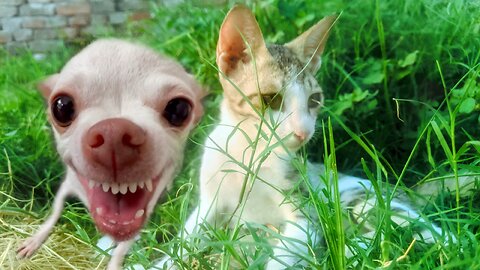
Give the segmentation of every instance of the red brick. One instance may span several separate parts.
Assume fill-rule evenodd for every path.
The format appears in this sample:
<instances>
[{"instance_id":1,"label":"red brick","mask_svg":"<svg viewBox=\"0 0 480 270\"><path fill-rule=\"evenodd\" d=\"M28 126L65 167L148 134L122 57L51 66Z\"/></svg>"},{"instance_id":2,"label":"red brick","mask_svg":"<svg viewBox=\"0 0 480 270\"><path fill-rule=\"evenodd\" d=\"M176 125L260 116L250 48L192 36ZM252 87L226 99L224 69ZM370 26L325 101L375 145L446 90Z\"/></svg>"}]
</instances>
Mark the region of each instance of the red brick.
<instances>
[{"instance_id":1,"label":"red brick","mask_svg":"<svg viewBox=\"0 0 480 270\"><path fill-rule=\"evenodd\" d=\"M141 20L150 19L151 17L149 12L134 12L129 16L129 20L132 21L139 21Z\"/></svg>"},{"instance_id":2,"label":"red brick","mask_svg":"<svg viewBox=\"0 0 480 270\"><path fill-rule=\"evenodd\" d=\"M25 18L23 21L22 26L25 28L34 28L36 29L45 27L47 22L47 17L25 17Z\"/></svg>"},{"instance_id":3,"label":"red brick","mask_svg":"<svg viewBox=\"0 0 480 270\"><path fill-rule=\"evenodd\" d=\"M68 25L71 26L77 27L78 26L86 26L90 24L90 16L86 15L75 15L77 16L70 17L68 20Z\"/></svg>"},{"instance_id":4,"label":"red brick","mask_svg":"<svg viewBox=\"0 0 480 270\"><path fill-rule=\"evenodd\" d=\"M12 41L12 33L8 31L0 31L0 44L8 43L8 42Z\"/></svg>"},{"instance_id":5,"label":"red brick","mask_svg":"<svg viewBox=\"0 0 480 270\"><path fill-rule=\"evenodd\" d=\"M57 14L67 16L83 14L89 14L91 11L91 7L89 2L81 1L77 2L71 2L59 3L57 7Z\"/></svg>"}]
</instances>

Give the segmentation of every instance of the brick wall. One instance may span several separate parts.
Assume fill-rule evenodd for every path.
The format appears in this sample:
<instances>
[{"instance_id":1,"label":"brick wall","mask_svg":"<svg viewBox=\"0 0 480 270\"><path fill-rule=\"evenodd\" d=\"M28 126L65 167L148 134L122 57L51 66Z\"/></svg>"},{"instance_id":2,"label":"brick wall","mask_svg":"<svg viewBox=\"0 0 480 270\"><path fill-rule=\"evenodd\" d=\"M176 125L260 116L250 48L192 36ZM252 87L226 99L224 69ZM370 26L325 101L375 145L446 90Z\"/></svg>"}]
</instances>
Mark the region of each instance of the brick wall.
<instances>
[{"instance_id":1,"label":"brick wall","mask_svg":"<svg viewBox=\"0 0 480 270\"><path fill-rule=\"evenodd\" d=\"M36 53L41 53L53 50L62 46L64 40L70 40L89 34L93 35L104 30L109 27L124 25L128 20L136 20L148 17L149 2L145 0L0 0L0 44L10 52L14 52L26 48Z\"/></svg>"}]
</instances>

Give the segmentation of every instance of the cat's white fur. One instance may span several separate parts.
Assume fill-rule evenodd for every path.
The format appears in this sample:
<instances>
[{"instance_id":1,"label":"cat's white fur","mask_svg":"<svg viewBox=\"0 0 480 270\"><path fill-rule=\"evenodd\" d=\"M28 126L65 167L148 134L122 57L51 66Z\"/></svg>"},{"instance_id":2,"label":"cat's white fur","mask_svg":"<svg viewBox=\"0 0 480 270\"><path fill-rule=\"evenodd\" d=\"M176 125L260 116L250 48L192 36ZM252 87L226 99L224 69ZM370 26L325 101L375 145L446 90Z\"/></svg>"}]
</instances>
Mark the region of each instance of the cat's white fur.
<instances>
[{"instance_id":1,"label":"cat's white fur","mask_svg":"<svg viewBox=\"0 0 480 270\"><path fill-rule=\"evenodd\" d=\"M283 237L272 244L273 254L265 267L269 270L283 269L297 265L306 265L311 248L320 238L320 225L312 223L305 213L306 209L299 209L296 200L302 194L286 195L300 181L300 177L292 173L291 161L295 158L295 152L313 136L319 106L309 107L309 102L313 94L322 92L314 77L321 63L320 57L336 17L327 17L285 46L288 50L267 47L253 15L246 7L236 6L228 14L222 26L217 51L217 61L220 71L220 79L224 92L220 121L206 139L200 174L200 191L199 204L188 219L180 235L186 239L192 234L201 230L199 225L206 222L213 226L221 226L228 222L230 226L252 223L274 226ZM378 207L371 181L347 175L339 175L338 189L342 207L350 212L359 225L369 212ZM402 199L393 199L391 203L392 221L402 227L417 221L425 225L418 232L416 238L433 242L444 233L439 227L423 219L419 213ZM309 163L311 182L318 192L318 196L322 197L320 189L326 188L323 165ZM278 110L262 107L261 97L274 92L283 95L283 105ZM293 54L303 64L303 68L293 72L288 65L282 69L277 63L283 59L288 63L291 59L282 53ZM170 268L174 263L172 258L166 257L154 266ZM369 238L375 230L374 226L369 228L367 223L363 225L367 231L364 236ZM180 250L178 257L186 256L186 250ZM353 255L347 250L347 256ZM292 66L299 63L293 61Z\"/></svg>"}]
</instances>

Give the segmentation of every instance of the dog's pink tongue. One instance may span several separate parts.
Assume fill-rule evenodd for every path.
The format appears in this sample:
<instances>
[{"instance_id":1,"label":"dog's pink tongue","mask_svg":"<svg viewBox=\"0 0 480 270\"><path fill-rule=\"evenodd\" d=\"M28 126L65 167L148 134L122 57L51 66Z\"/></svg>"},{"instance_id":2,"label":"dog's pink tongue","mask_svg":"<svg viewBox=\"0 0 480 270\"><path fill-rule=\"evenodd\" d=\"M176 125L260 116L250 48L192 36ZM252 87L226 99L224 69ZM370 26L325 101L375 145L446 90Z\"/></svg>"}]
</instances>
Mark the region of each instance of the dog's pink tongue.
<instances>
[{"instance_id":1,"label":"dog's pink tongue","mask_svg":"<svg viewBox=\"0 0 480 270\"><path fill-rule=\"evenodd\" d=\"M118 193L114 194L110 192L104 192L101 187L95 187L89 190L90 204L90 209L93 218L99 230L114 237L117 240L125 240L134 236L141 228L145 220L145 212L149 197L145 189L137 189L135 193L128 192L125 194Z\"/></svg>"}]
</instances>

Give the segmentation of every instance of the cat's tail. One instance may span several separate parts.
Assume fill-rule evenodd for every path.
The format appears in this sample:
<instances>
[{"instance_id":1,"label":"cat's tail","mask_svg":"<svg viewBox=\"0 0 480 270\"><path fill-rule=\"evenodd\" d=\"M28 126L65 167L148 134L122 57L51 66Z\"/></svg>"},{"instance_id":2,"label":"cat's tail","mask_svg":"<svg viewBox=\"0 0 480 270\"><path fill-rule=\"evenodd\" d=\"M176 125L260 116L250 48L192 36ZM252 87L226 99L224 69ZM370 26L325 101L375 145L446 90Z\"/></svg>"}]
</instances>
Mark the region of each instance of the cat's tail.
<instances>
[{"instance_id":1,"label":"cat's tail","mask_svg":"<svg viewBox=\"0 0 480 270\"><path fill-rule=\"evenodd\" d=\"M414 188L415 192L423 198L427 200L436 197L443 192L448 192L454 194L458 191L460 197L465 197L473 195L475 192L480 190L480 174L471 172L469 173L463 173L457 177L451 175L439 178L430 179L421 183L417 184Z\"/></svg>"}]
</instances>

